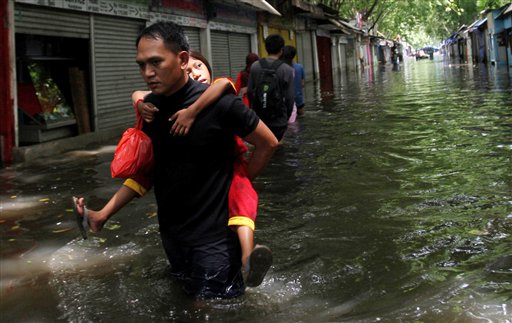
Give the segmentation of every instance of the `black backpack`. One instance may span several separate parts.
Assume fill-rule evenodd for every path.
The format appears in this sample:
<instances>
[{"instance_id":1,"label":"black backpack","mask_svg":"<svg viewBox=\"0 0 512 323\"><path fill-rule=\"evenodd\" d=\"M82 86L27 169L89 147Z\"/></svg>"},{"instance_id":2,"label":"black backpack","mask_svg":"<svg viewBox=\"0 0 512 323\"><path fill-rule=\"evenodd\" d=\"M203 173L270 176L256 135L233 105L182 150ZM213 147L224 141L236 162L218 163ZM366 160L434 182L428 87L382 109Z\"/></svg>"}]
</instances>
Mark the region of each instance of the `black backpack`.
<instances>
[{"instance_id":1,"label":"black backpack","mask_svg":"<svg viewBox=\"0 0 512 323\"><path fill-rule=\"evenodd\" d=\"M262 69L256 83L254 99L251 103L251 107L263 121L271 120L286 114L285 96L277 74L277 70L284 61L276 60L271 64L265 59L260 59L259 61Z\"/></svg>"}]
</instances>

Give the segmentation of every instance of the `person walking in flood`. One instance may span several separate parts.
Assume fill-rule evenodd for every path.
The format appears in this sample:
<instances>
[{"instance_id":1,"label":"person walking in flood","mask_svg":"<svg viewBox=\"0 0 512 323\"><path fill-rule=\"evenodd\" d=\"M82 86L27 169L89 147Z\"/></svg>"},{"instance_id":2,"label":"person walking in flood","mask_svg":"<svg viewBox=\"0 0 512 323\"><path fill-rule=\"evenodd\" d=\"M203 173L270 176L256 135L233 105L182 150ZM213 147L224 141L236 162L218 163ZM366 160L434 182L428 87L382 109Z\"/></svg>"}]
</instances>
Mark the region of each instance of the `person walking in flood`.
<instances>
[{"instance_id":1,"label":"person walking in flood","mask_svg":"<svg viewBox=\"0 0 512 323\"><path fill-rule=\"evenodd\" d=\"M236 232L239 238L242 252L242 260L244 281L248 287L255 287L260 285L272 262L272 252L266 245L254 245L254 233L258 202L258 196L252 185L252 178L248 178L247 163L245 156L248 149L241 138L236 135L234 154L235 154L234 173L228 197L229 217L228 225ZM227 78L221 77L214 80L212 85L190 106L177 112L169 121L173 122L170 132L177 135L187 135L197 115L207 106L219 99L224 92L234 90L234 84ZM199 82L210 84L212 80L212 70L209 63L205 57L196 51L191 51L187 71L190 77ZM142 91L136 91L132 97L139 112L148 123L154 119L154 115L159 110L150 103L141 102L143 97L149 93ZM124 183L142 195L149 188L142 188L133 180L129 179Z\"/></svg>"},{"instance_id":2,"label":"person walking in flood","mask_svg":"<svg viewBox=\"0 0 512 323\"><path fill-rule=\"evenodd\" d=\"M258 55L254 53L249 53L246 57L246 65L244 69L240 71L237 77L235 85L237 93L242 99L245 105L249 107L250 105L247 94L247 89L250 69L253 63L259 59Z\"/></svg>"},{"instance_id":3,"label":"person walking in flood","mask_svg":"<svg viewBox=\"0 0 512 323\"><path fill-rule=\"evenodd\" d=\"M304 113L304 106L305 106L303 94L303 90L305 83L305 72L303 66L300 64L293 62L297 52L294 46L284 46L283 53L281 59L286 63L291 66L294 70L294 83L295 93L294 100L298 115L303 117Z\"/></svg>"},{"instance_id":4,"label":"person walking in flood","mask_svg":"<svg viewBox=\"0 0 512 323\"><path fill-rule=\"evenodd\" d=\"M271 130L279 141L281 141L287 128L288 122L293 110L294 98L294 84L293 69L278 58L283 54L284 40L280 35L275 34L268 36L265 40L265 46L268 56L253 63L249 73L248 90L248 95L250 106L260 118Z\"/></svg>"},{"instance_id":5,"label":"person walking in flood","mask_svg":"<svg viewBox=\"0 0 512 323\"><path fill-rule=\"evenodd\" d=\"M159 113L155 114L153 122L145 124L143 130L151 137L154 147L155 166L152 174L157 202L161 239L174 276L183 280L188 293L198 298L233 297L243 294L244 285L240 271L241 266L240 247L236 234L228 228L228 193L233 174L235 133L254 146L247 168L248 177L255 178L268 162L277 145L277 140L265 124L234 95L225 96L208 107L197 117L187 136L173 136L170 131L169 119L178 111L189 106L197 99L207 86L189 78L187 71L189 56L189 48L181 27L169 22L159 22L144 29L137 40L137 61L142 76L152 92L144 100L159 108ZM91 227L101 228L107 218L90 216ZM127 197L133 199L133 190L127 187L129 195L121 193L117 199L120 206Z\"/></svg>"}]
</instances>

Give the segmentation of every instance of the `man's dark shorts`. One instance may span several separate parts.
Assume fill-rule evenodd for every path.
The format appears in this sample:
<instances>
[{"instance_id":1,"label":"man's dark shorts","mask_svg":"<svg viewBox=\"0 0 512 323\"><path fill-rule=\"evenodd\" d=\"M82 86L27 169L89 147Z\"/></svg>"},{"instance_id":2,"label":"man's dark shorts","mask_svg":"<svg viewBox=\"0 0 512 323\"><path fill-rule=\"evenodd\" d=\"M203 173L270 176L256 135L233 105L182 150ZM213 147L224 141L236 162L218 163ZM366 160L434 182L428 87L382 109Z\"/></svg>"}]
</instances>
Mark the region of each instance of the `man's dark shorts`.
<instances>
[{"instance_id":1,"label":"man's dark shorts","mask_svg":"<svg viewBox=\"0 0 512 323\"><path fill-rule=\"evenodd\" d=\"M167 255L171 265L171 274L185 283L184 289L186 293L194 297L202 299L217 298L229 298L239 296L243 294L245 288L241 272L241 251L238 238L236 234L227 228L227 233L225 237L210 243L193 246L183 246L177 241L169 237L162 233L162 241Z\"/></svg>"}]
</instances>

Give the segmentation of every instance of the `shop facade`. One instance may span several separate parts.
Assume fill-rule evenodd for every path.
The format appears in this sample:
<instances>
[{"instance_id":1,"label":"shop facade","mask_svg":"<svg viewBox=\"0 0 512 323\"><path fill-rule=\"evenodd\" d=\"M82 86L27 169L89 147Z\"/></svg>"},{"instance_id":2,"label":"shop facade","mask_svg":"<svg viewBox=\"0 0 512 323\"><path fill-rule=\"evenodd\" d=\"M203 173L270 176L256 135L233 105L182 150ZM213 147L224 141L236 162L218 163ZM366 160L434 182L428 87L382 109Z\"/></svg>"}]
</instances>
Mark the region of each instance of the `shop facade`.
<instances>
[{"instance_id":1,"label":"shop facade","mask_svg":"<svg viewBox=\"0 0 512 323\"><path fill-rule=\"evenodd\" d=\"M1 0L2 18L7 22L0 31L2 46L9 49L2 54L2 64L13 68L2 70L1 81L5 90L0 98L2 118L0 126L2 161L13 161L12 150L85 134L105 132L117 136L136 121L131 104L131 95L134 90L146 88L135 62L136 51L135 42L138 33L146 26L157 21L172 21L183 27L192 49L200 52L211 62L214 77L228 76L234 79L245 66L245 59L248 53L255 52L261 57L267 56L263 40L270 34L281 34L286 44L297 48L297 62L304 66L307 81L323 78L331 80L333 71L355 66L356 46L354 33L337 30L319 30L319 20L326 20L321 8L299 0L276 2L278 11L268 8L269 4L262 0L207 1L199 0L178 1L164 0L64 0Z\"/></svg>"},{"instance_id":2,"label":"shop facade","mask_svg":"<svg viewBox=\"0 0 512 323\"><path fill-rule=\"evenodd\" d=\"M3 22L0 26L0 47L3 49L0 54L0 63L2 67L0 70L0 86L2 90L0 94L0 166L3 166L4 162L12 160L12 151L14 146L15 136L15 117L13 113L14 99L14 92L11 80L14 73L14 58L10 49L13 45L14 40L12 36L13 22L11 13L13 10L13 3L8 0L0 0L0 17Z\"/></svg>"},{"instance_id":3,"label":"shop facade","mask_svg":"<svg viewBox=\"0 0 512 323\"><path fill-rule=\"evenodd\" d=\"M131 94L133 90L145 88L135 62L135 41L139 31L144 27L148 13L144 6L135 4L124 4L112 1L107 7L83 2L62 3L48 2L43 5L36 5L29 1L16 1L13 8L15 44L14 53L16 70L14 78L16 97L17 146L30 145L81 134L124 126L133 123L135 119L131 104Z\"/></svg>"},{"instance_id":4,"label":"shop facade","mask_svg":"<svg viewBox=\"0 0 512 323\"><path fill-rule=\"evenodd\" d=\"M318 79L320 76L319 69L318 52L316 38L316 31L318 28L317 19L323 19L324 17L323 11L320 7L314 6L309 3L302 0L292 0L290 9L293 13L294 25L297 49L297 62L303 65L306 76L306 81L310 81Z\"/></svg>"},{"instance_id":5,"label":"shop facade","mask_svg":"<svg viewBox=\"0 0 512 323\"><path fill-rule=\"evenodd\" d=\"M239 72L245 68L247 55L252 52L258 53L257 42L257 13L254 11L242 10L236 7L223 4L216 4L215 15L208 23L208 28L210 42L208 47L211 49L210 60L212 66L214 77L230 77L235 81Z\"/></svg>"},{"instance_id":6,"label":"shop facade","mask_svg":"<svg viewBox=\"0 0 512 323\"><path fill-rule=\"evenodd\" d=\"M157 6L151 6L147 0L101 1L92 0L68 1L2 0L2 18L13 22L11 28L2 29L2 42L6 41L8 49L2 57L6 66L13 66L12 74L2 76L2 82L13 87L11 98L6 91L3 98L1 127L2 161L12 161L12 149L44 143L93 132L121 132L136 121L131 104L131 95L134 90L146 88L135 62L136 51L135 41L139 32L146 26L157 21L173 21L182 26L193 49L203 53L212 64L215 76L227 76L235 78L238 72L245 67L245 57L250 52L257 52L257 8L245 5L216 3L194 0L184 2L176 1L160 1Z\"/></svg>"},{"instance_id":7,"label":"shop facade","mask_svg":"<svg viewBox=\"0 0 512 323\"><path fill-rule=\"evenodd\" d=\"M507 65L512 68L512 2L502 13L498 18L503 20L503 30L500 36L502 41L504 42L505 48Z\"/></svg>"},{"instance_id":8,"label":"shop facade","mask_svg":"<svg viewBox=\"0 0 512 323\"><path fill-rule=\"evenodd\" d=\"M297 33L297 62L303 65L305 72L306 76L305 81L311 81L319 78L319 69L317 55L317 50L314 31L306 31Z\"/></svg>"},{"instance_id":9,"label":"shop facade","mask_svg":"<svg viewBox=\"0 0 512 323\"><path fill-rule=\"evenodd\" d=\"M331 40L331 36L329 32L323 29L318 28L316 32L316 43L318 52L319 72L322 90L331 91L333 86L333 75L332 52L332 48L334 47Z\"/></svg>"},{"instance_id":10,"label":"shop facade","mask_svg":"<svg viewBox=\"0 0 512 323\"><path fill-rule=\"evenodd\" d=\"M248 53L257 51L256 39L257 35L256 11L249 8L226 4L219 1L206 2L195 0L184 2L176 1L162 2L158 8L153 8L149 18L151 22L162 21L172 21L183 27L192 50L199 52L209 60L213 70L214 77L226 76L235 79L239 71L245 67L245 59Z\"/></svg>"}]
</instances>

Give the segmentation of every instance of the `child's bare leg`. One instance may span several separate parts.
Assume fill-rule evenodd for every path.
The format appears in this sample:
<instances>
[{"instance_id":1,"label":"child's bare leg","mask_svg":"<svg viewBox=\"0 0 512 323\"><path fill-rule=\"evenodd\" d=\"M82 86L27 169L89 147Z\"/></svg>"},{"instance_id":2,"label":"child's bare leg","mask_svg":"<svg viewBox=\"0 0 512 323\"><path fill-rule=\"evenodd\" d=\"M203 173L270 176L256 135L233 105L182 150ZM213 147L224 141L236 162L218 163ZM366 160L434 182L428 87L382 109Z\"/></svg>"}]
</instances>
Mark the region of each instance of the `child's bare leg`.
<instances>
[{"instance_id":1,"label":"child's bare leg","mask_svg":"<svg viewBox=\"0 0 512 323\"><path fill-rule=\"evenodd\" d=\"M250 287L254 287L258 286L262 283L264 278L272 263L272 252L267 246L261 245L254 245L254 232L250 227L241 225L232 227L237 233L240 242L242 253L242 272L246 286Z\"/></svg>"},{"instance_id":2,"label":"child's bare leg","mask_svg":"<svg viewBox=\"0 0 512 323\"><path fill-rule=\"evenodd\" d=\"M246 226L237 226L236 229L237 234L240 242L242 253L242 268L246 268L248 258L254 248L254 233L252 229L250 227Z\"/></svg>"}]
</instances>

